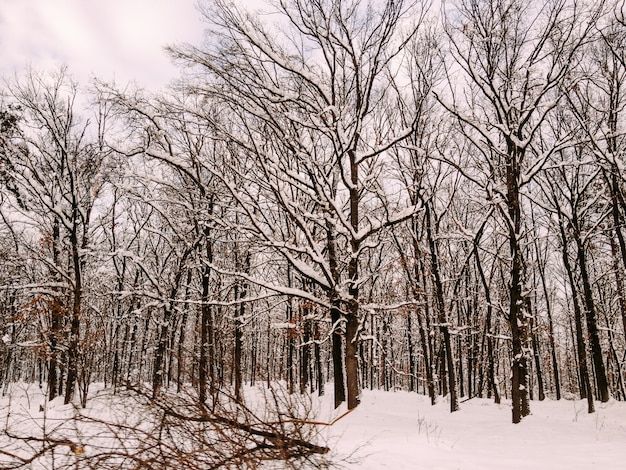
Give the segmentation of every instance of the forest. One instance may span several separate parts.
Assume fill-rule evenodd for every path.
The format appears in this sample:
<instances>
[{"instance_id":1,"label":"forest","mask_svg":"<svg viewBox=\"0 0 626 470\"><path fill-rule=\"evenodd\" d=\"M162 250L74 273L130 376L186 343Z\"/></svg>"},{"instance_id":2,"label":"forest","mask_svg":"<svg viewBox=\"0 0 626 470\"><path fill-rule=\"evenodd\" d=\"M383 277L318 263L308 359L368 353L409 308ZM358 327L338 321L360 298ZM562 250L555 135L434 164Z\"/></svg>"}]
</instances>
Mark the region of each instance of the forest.
<instances>
[{"instance_id":1,"label":"forest","mask_svg":"<svg viewBox=\"0 0 626 470\"><path fill-rule=\"evenodd\" d=\"M426 394L433 404L445 396L453 412L474 396L510 401L513 424L530 414L533 400L587 398L590 414L598 402L626 399L626 111L626 21L616 1L454 0L430 3L424 0L275 0L256 12L226 0L214 0L200 5L207 26L204 44L168 46L167 52L180 67L181 77L160 93L103 82L76 84L69 69L32 70L5 79L0 95L0 383L5 394L13 382L39 383L50 401L57 397L86 406L91 385L100 383L115 390L144 386L147 400L187 391L201 403L211 403L223 391L240 403L244 385L284 383L291 395L332 395L336 407L357 408L363 388Z\"/></svg>"}]
</instances>

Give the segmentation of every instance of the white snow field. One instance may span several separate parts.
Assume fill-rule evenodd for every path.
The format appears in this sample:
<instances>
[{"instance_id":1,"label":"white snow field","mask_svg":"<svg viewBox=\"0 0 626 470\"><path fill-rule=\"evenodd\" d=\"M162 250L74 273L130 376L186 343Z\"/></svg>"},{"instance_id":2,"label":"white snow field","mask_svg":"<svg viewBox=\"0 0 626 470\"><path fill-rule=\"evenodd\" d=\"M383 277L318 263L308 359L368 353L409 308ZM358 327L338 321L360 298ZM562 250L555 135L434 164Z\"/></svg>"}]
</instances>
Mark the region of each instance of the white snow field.
<instances>
[{"instance_id":1,"label":"white snow field","mask_svg":"<svg viewBox=\"0 0 626 470\"><path fill-rule=\"evenodd\" d=\"M606 404L596 403L596 414L586 413L586 402L579 400L531 402L532 414L516 425L511 424L510 405L506 402L498 406L490 400L476 398L462 402L460 411L450 414L445 400L432 407L427 397L413 393L373 391L365 390L362 395L362 405L347 415L344 408L333 410L330 396L313 399L313 420L328 423L338 418L332 425L317 425L319 444L328 445L332 450L323 458L324 462L348 470L412 469L465 470L527 470L626 469L626 403L613 400ZM137 407L99 387L92 386L93 395L84 411L56 399L42 407L42 396L36 387L13 386L10 396L0 397L0 416L3 430L9 428L18 435L38 435L46 425L49 430L62 426L78 413L112 422L122 420L126 425L145 426L146 421ZM89 453L97 435L100 450L108 441L100 426L83 421L64 426L75 430L85 448L78 451ZM0 431L0 449L31 453L41 447L39 442L15 443ZM22 468L50 470L49 460L42 458ZM74 458L70 448L56 451L59 458ZM247 389L248 403L256 403L255 390ZM5 468L8 458L0 456L0 468ZM282 465L268 465L273 469Z\"/></svg>"},{"instance_id":2,"label":"white snow field","mask_svg":"<svg viewBox=\"0 0 626 470\"><path fill-rule=\"evenodd\" d=\"M440 470L485 470L498 469L551 470L626 469L626 403L614 401L604 404L596 403L596 414L587 414L586 402L570 400L531 402L532 415L527 417L519 424L512 425L509 402L495 405L492 400L475 398L462 403L460 412L449 413L449 404L444 402L431 406L427 397L403 392L363 391L361 406L332 426L330 445L336 451L346 454L361 446L353 457L362 459L347 468L357 470L401 469Z\"/></svg>"}]
</instances>

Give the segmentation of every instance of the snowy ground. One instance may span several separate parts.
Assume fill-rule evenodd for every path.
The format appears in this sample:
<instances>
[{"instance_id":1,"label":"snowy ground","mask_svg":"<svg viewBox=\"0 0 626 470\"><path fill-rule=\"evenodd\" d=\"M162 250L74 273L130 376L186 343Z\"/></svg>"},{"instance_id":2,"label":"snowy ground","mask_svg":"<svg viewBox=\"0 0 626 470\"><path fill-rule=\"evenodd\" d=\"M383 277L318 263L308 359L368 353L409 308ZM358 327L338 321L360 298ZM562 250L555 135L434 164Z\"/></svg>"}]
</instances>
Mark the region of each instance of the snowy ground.
<instances>
[{"instance_id":1,"label":"snowy ground","mask_svg":"<svg viewBox=\"0 0 626 470\"><path fill-rule=\"evenodd\" d=\"M586 414L586 401L560 401L531 402L532 414L517 425L511 424L511 412L508 404L496 405L489 399L473 399L462 403L460 411L450 415L447 402L432 407L426 397L402 392L390 393L365 391L359 408L334 424L329 434L331 446L344 456L360 447L352 459L358 459L346 468L357 470L401 469L440 470L526 469L574 470L603 469L626 469L626 403L613 401L606 404L596 403L597 413Z\"/></svg>"},{"instance_id":2,"label":"snowy ground","mask_svg":"<svg viewBox=\"0 0 626 470\"><path fill-rule=\"evenodd\" d=\"M586 402L570 400L531 402L532 414L517 425L510 424L511 414L508 402L499 406L487 399L473 399L462 403L460 411L450 415L445 400L433 407L425 396L403 392L364 391L361 406L329 426L318 426L321 440L326 442L332 450L328 458L346 470L415 469L425 470L532 469L569 470L598 468L603 470L626 469L626 403L613 401L606 404L596 403L597 413L586 414ZM41 396L29 389L17 387L10 398L0 398L0 415L10 410L23 430L33 431L42 414L40 406L43 402ZM114 409L123 410L125 422L134 421L127 413L129 408L101 389L88 404L87 413L112 418ZM78 412L70 405L64 406L59 399L45 406L49 425L56 425ZM333 410L328 396L313 404L316 420L328 422L342 415L345 410ZM135 415L138 423L143 419ZM38 465L31 468L46 468ZM0 416L5 423L6 416Z\"/></svg>"}]
</instances>

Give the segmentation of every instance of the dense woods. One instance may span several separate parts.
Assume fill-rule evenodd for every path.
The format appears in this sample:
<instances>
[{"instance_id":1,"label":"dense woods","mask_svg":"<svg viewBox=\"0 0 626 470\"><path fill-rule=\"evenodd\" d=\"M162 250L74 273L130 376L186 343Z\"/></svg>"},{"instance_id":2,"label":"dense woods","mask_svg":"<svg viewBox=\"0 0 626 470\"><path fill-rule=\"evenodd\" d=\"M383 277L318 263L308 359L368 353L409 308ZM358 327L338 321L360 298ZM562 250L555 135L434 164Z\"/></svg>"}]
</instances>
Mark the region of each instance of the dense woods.
<instances>
[{"instance_id":1,"label":"dense woods","mask_svg":"<svg viewBox=\"0 0 626 470\"><path fill-rule=\"evenodd\" d=\"M626 25L615 2L492 0L455 0L438 4L398 0L278 0L258 14L224 0L203 4L207 30L205 44L172 46L167 51L181 66L181 79L159 93L99 82L79 88L68 70L30 71L5 81L0 102L0 329L0 383L36 382L46 389L48 397L86 403L90 384L100 381L113 388L149 383L153 399L167 389L193 389L203 404L224 389L241 402L243 385L283 382L293 394L333 394L336 406L357 407L362 388L412 391L448 401L452 412L473 396L512 400L512 421L517 423L532 409L532 399L587 398L592 413L595 401L626 400L626 141L625 137Z\"/></svg>"}]
</instances>

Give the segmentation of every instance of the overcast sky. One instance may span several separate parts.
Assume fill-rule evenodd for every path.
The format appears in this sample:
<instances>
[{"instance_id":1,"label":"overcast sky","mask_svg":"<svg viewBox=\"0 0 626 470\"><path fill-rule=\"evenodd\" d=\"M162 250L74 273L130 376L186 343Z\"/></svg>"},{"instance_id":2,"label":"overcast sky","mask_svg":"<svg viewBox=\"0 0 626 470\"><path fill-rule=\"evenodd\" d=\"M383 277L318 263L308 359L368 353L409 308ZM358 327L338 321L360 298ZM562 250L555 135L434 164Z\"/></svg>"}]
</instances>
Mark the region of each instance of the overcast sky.
<instances>
[{"instance_id":1,"label":"overcast sky","mask_svg":"<svg viewBox=\"0 0 626 470\"><path fill-rule=\"evenodd\" d=\"M5 76L22 71L29 63L38 68L52 68L61 64L67 64L71 74L83 84L94 74L107 80L115 79L119 86L135 79L140 86L156 89L165 85L179 73L162 50L164 45L185 42L200 45L204 24L196 8L197 0L0 0L0 75Z\"/></svg>"}]
</instances>

